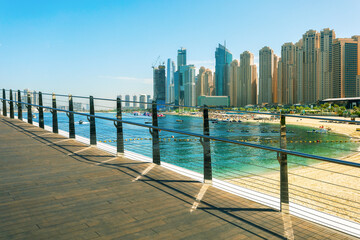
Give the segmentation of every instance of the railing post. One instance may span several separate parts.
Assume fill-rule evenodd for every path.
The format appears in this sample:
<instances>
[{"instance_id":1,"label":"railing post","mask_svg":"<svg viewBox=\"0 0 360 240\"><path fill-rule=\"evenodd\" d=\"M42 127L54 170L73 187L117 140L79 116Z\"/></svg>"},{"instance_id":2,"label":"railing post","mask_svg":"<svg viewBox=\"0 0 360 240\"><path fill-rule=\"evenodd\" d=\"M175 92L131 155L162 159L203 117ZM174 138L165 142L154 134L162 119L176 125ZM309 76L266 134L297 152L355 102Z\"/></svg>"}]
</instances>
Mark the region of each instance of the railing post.
<instances>
[{"instance_id":1,"label":"railing post","mask_svg":"<svg viewBox=\"0 0 360 240\"><path fill-rule=\"evenodd\" d=\"M281 212L286 213L284 214L289 214L289 201L288 180L288 175L287 158L287 154L281 152L278 160L280 164L280 201L281 205L280 206ZM285 117L281 112L280 115L280 148L285 149L286 149L286 121Z\"/></svg>"},{"instance_id":2,"label":"railing post","mask_svg":"<svg viewBox=\"0 0 360 240\"><path fill-rule=\"evenodd\" d=\"M149 129L151 134L152 134L153 152L153 163L160 165L160 154L159 135L159 130L155 129ZM152 104L152 125L156 127L158 127L157 105L155 101L153 101Z\"/></svg>"},{"instance_id":3,"label":"railing post","mask_svg":"<svg viewBox=\"0 0 360 240\"><path fill-rule=\"evenodd\" d=\"M201 143L203 147L204 159L204 170L203 168L204 174L204 183L208 183L211 184L212 182L212 171L211 154L210 143L210 139L206 138L201 138ZM208 109L206 105L205 104L203 111L203 134L207 136L211 135L210 134L209 123L208 113Z\"/></svg>"},{"instance_id":4,"label":"railing post","mask_svg":"<svg viewBox=\"0 0 360 240\"><path fill-rule=\"evenodd\" d=\"M6 100L2 100L3 106L3 116L7 116L7 101ZM3 99L6 99L6 92L4 88L3 91Z\"/></svg>"},{"instance_id":5,"label":"railing post","mask_svg":"<svg viewBox=\"0 0 360 240\"><path fill-rule=\"evenodd\" d=\"M67 115L69 119L69 138L75 138L75 128L73 108L73 100L72 95L69 95L69 111L70 111Z\"/></svg>"},{"instance_id":6,"label":"railing post","mask_svg":"<svg viewBox=\"0 0 360 240\"><path fill-rule=\"evenodd\" d=\"M38 93L39 105L41 107L38 107L39 115L39 127L43 129L44 129L44 118L43 107L42 107L43 105L42 92L40 92Z\"/></svg>"},{"instance_id":7,"label":"railing post","mask_svg":"<svg viewBox=\"0 0 360 240\"><path fill-rule=\"evenodd\" d=\"M115 126L117 129L117 155L120 156L124 154L124 144L123 133L123 129L122 122L114 122ZM122 120L122 113L121 104L121 100L118 96L117 99L117 119Z\"/></svg>"},{"instance_id":8,"label":"railing post","mask_svg":"<svg viewBox=\"0 0 360 240\"><path fill-rule=\"evenodd\" d=\"M96 132L95 117L88 117L88 119L90 123L90 145L96 145ZM93 96L90 96L90 115L95 115L94 102Z\"/></svg>"},{"instance_id":9,"label":"railing post","mask_svg":"<svg viewBox=\"0 0 360 240\"><path fill-rule=\"evenodd\" d=\"M13 95L11 88L10 91L10 103L9 101L10 107L10 118L14 118L14 110Z\"/></svg>"},{"instance_id":10,"label":"railing post","mask_svg":"<svg viewBox=\"0 0 360 240\"><path fill-rule=\"evenodd\" d=\"M19 102L22 102L21 96L21 92L22 91L18 90L18 104L17 102L18 110L18 119L21 120L23 119L22 114L22 103Z\"/></svg>"},{"instance_id":11,"label":"railing post","mask_svg":"<svg viewBox=\"0 0 360 240\"><path fill-rule=\"evenodd\" d=\"M29 90L27 93L27 102L28 102L27 106L28 120L27 118L28 123L33 124L32 108L32 106L28 104L31 104L31 98Z\"/></svg>"},{"instance_id":12,"label":"railing post","mask_svg":"<svg viewBox=\"0 0 360 240\"><path fill-rule=\"evenodd\" d=\"M56 97L54 92L52 95L52 108L54 109L51 109L53 124L53 133L58 133L58 123L57 112L56 107L57 109L56 102Z\"/></svg>"}]
</instances>

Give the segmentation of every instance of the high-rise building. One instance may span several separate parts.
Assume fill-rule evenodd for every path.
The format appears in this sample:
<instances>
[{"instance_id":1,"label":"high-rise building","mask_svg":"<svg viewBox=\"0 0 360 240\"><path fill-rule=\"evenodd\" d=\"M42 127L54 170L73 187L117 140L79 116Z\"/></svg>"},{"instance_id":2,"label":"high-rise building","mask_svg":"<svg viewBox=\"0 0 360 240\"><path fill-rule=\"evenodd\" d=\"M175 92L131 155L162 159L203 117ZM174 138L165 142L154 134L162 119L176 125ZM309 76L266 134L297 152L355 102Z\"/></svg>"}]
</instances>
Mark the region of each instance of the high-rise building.
<instances>
[{"instance_id":1,"label":"high-rise building","mask_svg":"<svg viewBox=\"0 0 360 240\"><path fill-rule=\"evenodd\" d=\"M282 72L281 77L282 75L282 83L281 88L282 94L282 104L292 104L296 103L296 97L294 92L296 84L296 78L295 59L296 61L295 55L296 51L295 50L295 45L292 43L286 43L282 45L281 52Z\"/></svg>"},{"instance_id":2,"label":"high-rise building","mask_svg":"<svg viewBox=\"0 0 360 240\"><path fill-rule=\"evenodd\" d=\"M196 105L196 93L195 78L195 74L196 70L194 65L186 65L184 66L180 66L180 67L179 71L182 84L180 91L180 103L181 105L194 106Z\"/></svg>"},{"instance_id":3,"label":"high-rise building","mask_svg":"<svg viewBox=\"0 0 360 240\"><path fill-rule=\"evenodd\" d=\"M203 96L207 95L205 93L206 90L204 86L205 84L205 72L206 70L204 66L200 67L199 72L196 79L196 103L198 106L198 98L199 96Z\"/></svg>"},{"instance_id":4,"label":"high-rise building","mask_svg":"<svg viewBox=\"0 0 360 240\"><path fill-rule=\"evenodd\" d=\"M296 92L296 103L304 103L304 81L303 83L304 73L303 64L304 60L303 41L301 38L295 45L296 57L295 61L296 63L296 83L294 92Z\"/></svg>"},{"instance_id":5,"label":"high-rise building","mask_svg":"<svg viewBox=\"0 0 360 240\"><path fill-rule=\"evenodd\" d=\"M204 87L206 91L206 95L209 96L214 96L215 94L214 84L213 75L212 71L210 69L206 69L204 79L205 85Z\"/></svg>"},{"instance_id":6,"label":"high-rise building","mask_svg":"<svg viewBox=\"0 0 360 240\"><path fill-rule=\"evenodd\" d=\"M175 105L183 105L184 103L184 91L183 76L181 72L180 74L180 69L181 67L186 65L186 49L184 48L182 48L178 50L177 61L177 70L174 74L174 99Z\"/></svg>"},{"instance_id":7,"label":"high-rise building","mask_svg":"<svg viewBox=\"0 0 360 240\"><path fill-rule=\"evenodd\" d=\"M335 34L334 30L331 30L328 28L324 29L320 32L320 68L319 75L320 73L319 79L320 85L319 94L319 98L320 100L332 97L332 49L333 41L335 38Z\"/></svg>"},{"instance_id":8,"label":"high-rise building","mask_svg":"<svg viewBox=\"0 0 360 240\"><path fill-rule=\"evenodd\" d=\"M356 80L356 96L359 97L360 95L360 75L357 75Z\"/></svg>"},{"instance_id":9,"label":"high-rise building","mask_svg":"<svg viewBox=\"0 0 360 240\"><path fill-rule=\"evenodd\" d=\"M211 96L213 87L212 76L212 71L209 69L205 69L205 67L201 67L199 70L199 74L197 75L196 86L196 102L198 101L198 97L201 96Z\"/></svg>"},{"instance_id":10,"label":"high-rise building","mask_svg":"<svg viewBox=\"0 0 360 240\"><path fill-rule=\"evenodd\" d=\"M128 95L125 95L125 107L129 108L130 106L130 101L129 103L130 99L130 95L126 94Z\"/></svg>"},{"instance_id":11,"label":"high-rise building","mask_svg":"<svg viewBox=\"0 0 360 240\"><path fill-rule=\"evenodd\" d=\"M244 51L240 56L240 68L239 72L240 78L240 87L241 91L237 94L240 94L240 106L245 106L250 104L252 105L256 104L257 96L257 80L256 65L254 65L254 58L253 54L248 51Z\"/></svg>"},{"instance_id":12,"label":"high-rise building","mask_svg":"<svg viewBox=\"0 0 360 240\"><path fill-rule=\"evenodd\" d=\"M226 47L220 44L219 45L217 49L216 47L215 58L216 62L215 69L215 91L217 96L229 96L230 94L230 81L229 72L230 64L232 61L232 55Z\"/></svg>"},{"instance_id":13,"label":"high-rise building","mask_svg":"<svg viewBox=\"0 0 360 240\"><path fill-rule=\"evenodd\" d=\"M277 83L277 87L278 85L277 92L277 103L279 104L283 104L282 98L283 100L282 93L283 95L282 87L283 83L282 85L282 66L283 66L281 57L280 57L278 62L278 66Z\"/></svg>"},{"instance_id":14,"label":"high-rise building","mask_svg":"<svg viewBox=\"0 0 360 240\"><path fill-rule=\"evenodd\" d=\"M175 65L174 61L171 61L171 59L168 59L167 62L167 67L166 84L166 103L174 103L174 77Z\"/></svg>"},{"instance_id":15,"label":"high-rise building","mask_svg":"<svg viewBox=\"0 0 360 240\"><path fill-rule=\"evenodd\" d=\"M274 54L272 49L266 46L262 48L259 52L259 95L258 104L269 103L273 103L273 82L276 82L274 78Z\"/></svg>"},{"instance_id":16,"label":"high-rise building","mask_svg":"<svg viewBox=\"0 0 360 240\"><path fill-rule=\"evenodd\" d=\"M181 75L179 71L176 71L174 74L174 99L175 105L179 105L180 103L180 94L181 92L180 81L181 79L181 83L182 85L182 81L181 77L180 79Z\"/></svg>"},{"instance_id":17,"label":"high-rise building","mask_svg":"<svg viewBox=\"0 0 360 240\"><path fill-rule=\"evenodd\" d=\"M333 54L332 67L333 75L332 73L333 89L333 97L338 98L354 97L358 97L357 92L356 85L357 79L360 74L360 62L359 58L360 54L360 36L354 36L351 38L339 38L334 40L333 47Z\"/></svg>"},{"instance_id":18,"label":"high-rise building","mask_svg":"<svg viewBox=\"0 0 360 240\"><path fill-rule=\"evenodd\" d=\"M138 100L137 95L133 95L133 108L135 108L139 107L138 102L137 104Z\"/></svg>"},{"instance_id":19,"label":"high-rise building","mask_svg":"<svg viewBox=\"0 0 360 240\"><path fill-rule=\"evenodd\" d=\"M239 106L238 99L241 88L240 87L239 65L239 61L236 59L231 62L230 67L229 75L230 77L230 106Z\"/></svg>"},{"instance_id":20,"label":"high-rise building","mask_svg":"<svg viewBox=\"0 0 360 240\"><path fill-rule=\"evenodd\" d=\"M257 97L258 86L258 82L257 67L254 63L252 66L251 64L251 92L252 90L251 103L249 104L259 104L257 103L258 95Z\"/></svg>"},{"instance_id":21,"label":"high-rise building","mask_svg":"<svg viewBox=\"0 0 360 240\"><path fill-rule=\"evenodd\" d=\"M139 98L140 105L140 109L146 109L147 108L147 104L145 103L146 101L146 95L145 94L141 94Z\"/></svg>"},{"instance_id":22,"label":"high-rise building","mask_svg":"<svg viewBox=\"0 0 360 240\"><path fill-rule=\"evenodd\" d=\"M274 53L273 64L273 74L272 91L272 101L273 103L277 103L277 99L278 99L277 95L278 83L278 65L279 57L275 54Z\"/></svg>"},{"instance_id":23,"label":"high-rise building","mask_svg":"<svg viewBox=\"0 0 360 240\"><path fill-rule=\"evenodd\" d=\"M182 48L178 50L177 61L177 66L178 66L177 70L179 71L180 67L183 66L187 65L186 58L186 49L182 47Z\"/></svg>"},{"instance_id":24,"label":"high-rise building","mask_svg":"<svg viewBox=\"0 0 360 240\"><path fill-rule=\"evenodd\" d=\"M154 84L153 86L154 94L153 94L155 102L156 101L165 101L165 66L163 65L159 65L158 68L154 68L153 83Z\"/></svg>"},{"instance_id":25,"label":"high-rise building","mask_svg":"<svg viewBox=\"0 0 360 240\"><path fill-rule=\"evenodd\" d=\"M320 81L319 80L319 71L320 39L320 35L317 31L313 30L308 30L303 36L303 45L304 57L303 68L304 72L303 76L304 90L304 103L313 103L319 100Z\"/></svg>"}]
</instances>

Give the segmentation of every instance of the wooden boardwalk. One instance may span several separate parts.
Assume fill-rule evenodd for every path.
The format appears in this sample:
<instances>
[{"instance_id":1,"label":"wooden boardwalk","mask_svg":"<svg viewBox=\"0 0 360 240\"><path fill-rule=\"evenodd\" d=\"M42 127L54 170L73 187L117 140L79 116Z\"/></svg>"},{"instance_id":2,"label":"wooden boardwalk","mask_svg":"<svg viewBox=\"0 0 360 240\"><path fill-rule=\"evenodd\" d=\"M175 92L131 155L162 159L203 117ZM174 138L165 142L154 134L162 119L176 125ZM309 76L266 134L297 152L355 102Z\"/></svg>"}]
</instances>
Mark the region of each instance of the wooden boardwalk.
<instances>
[{"instance_id":1,"label":"wooden boardwalk","mask_svg":"<svg viewBox=\"0 0 360 240\"><path fill-rule=\"evenodd\" d=\"M195 211L190 211L203 184L161 167L156 166L138 180L132 181L152 164L121 158L117 158L96 148L90 148L83 144L46 131L18 120L0 116L0 239L208 239L284 239L284 225L281 213L265 206L216 189L210 186ZM295 217L291 217L292 231L296 239L355 239L348 235Z\"/></svg>"}]
</instances>

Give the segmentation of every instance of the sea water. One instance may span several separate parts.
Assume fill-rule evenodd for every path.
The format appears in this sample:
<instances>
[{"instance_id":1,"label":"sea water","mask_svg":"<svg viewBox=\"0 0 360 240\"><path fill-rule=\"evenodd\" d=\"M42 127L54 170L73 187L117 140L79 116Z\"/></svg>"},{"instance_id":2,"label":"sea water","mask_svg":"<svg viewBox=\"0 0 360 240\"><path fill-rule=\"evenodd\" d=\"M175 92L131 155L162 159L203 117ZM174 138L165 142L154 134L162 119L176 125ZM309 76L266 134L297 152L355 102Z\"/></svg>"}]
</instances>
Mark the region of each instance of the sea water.
<instances>
[{"instance_id":1,"label":"sea water","mask_svg":"<svg viewBox=\"0 0 360 240\"><path fill-rule=\"evenodd\" d=\"M213 172L213 176L222 179L231 179L243 176L250 176L273 171L278 171L279 165L276 152L269 151L211 140L211 156ZM325 157L338 158L356 152L358 147L358 143L351 143L349 136L331 133L308 133L314 128L287 125L287 149ZM161 139L160 146L161 161L166 162L198 172L203 174L203 149L199 139L191 136L164 131L159 134ZM214 123L210 122L210 135L234 140L245 141L268 146L279 147L280 133L279 123L274 124L264 123L234 123L224 122ZM148 128L141 127L129 124L123 124L125 150L132 151L152 158L152 146L151 135ZM159 127L201 134L203 133L203 119L198 117L168 115L164 117L158 117ZM116 146L116 129L112 121L96 119L97 141L104 141L108 144ZM89 138L89 123L86 116L75 115L75 127L77 135ZM288 156L289 168L311 165L320 162L316 160L291 156ZM125 113L122 120L143 124L151 122L151 117L143 116L135 116L129 113ZM65 113L58 112L58 128L68 132L68 118ZM51 113L44 113L45 125L52 126L52 120ZM96 115L115 118L115 113L96 113ZM38 121L38 113L36 117L33 121ZM78 124L81 119L84 124Z\"/></svg>"}]
</instances>

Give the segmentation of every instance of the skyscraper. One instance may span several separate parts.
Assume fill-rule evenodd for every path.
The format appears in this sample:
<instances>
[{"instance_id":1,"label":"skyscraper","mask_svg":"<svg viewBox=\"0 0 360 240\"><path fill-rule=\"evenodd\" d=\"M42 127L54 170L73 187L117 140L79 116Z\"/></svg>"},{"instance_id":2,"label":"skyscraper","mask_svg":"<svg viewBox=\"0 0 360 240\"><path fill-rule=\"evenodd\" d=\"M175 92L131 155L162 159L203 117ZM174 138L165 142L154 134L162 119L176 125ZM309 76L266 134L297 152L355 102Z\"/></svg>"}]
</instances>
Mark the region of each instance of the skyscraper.
<instances>
[{"instance_id":1,"label":"skyscraper","mask_svg":"<svg viewBox=\"0 0 360 240\"><path fill-rule=\"evenodd\" d=\"M181 66L185 66L187 64L186 61L186 49L182 47L182 48L178 50L177 61L177 66L178 66L177 70L179 71L179 70Z\"/></svg>"},{"instance_id":2,"label":"skyscraper","mask_svg":"<svg viewBox=\"0 0 360 240\"><path fill-rule=\"evenodd\" d=\"M230 64L232 61L232 54L223 45L219 44L218 48L216 48L215 57L216 62L215 69L215 91L217 96L230 96L230 83L229 70Z\"/></svg>"},{"instance_id":3,"label":"skyscraper","mask_svg":"<svg viewBox=\"0 0 360 240\"><path fill-rule=\"evenodd\" d=\"M277 99L278 99L277 95L278 83L278 67L279 57L275 54L274 53L273 64L273 74L272 91L272 98L273 103L277 103Z\"/></svg>"},{"instance_id":4,"label":"skyscraper","mask_svg":"<svg viewBox=\"0 0 360 240\"><path fill-rule=\"evenodd\" d=\"M283 66L281 57L280 57L278 62L278 66L277 83L277 103L279 104L283 104L283 103L282 99L283 101L282 92L283 94L282 85L283 85L282 82L282 66Z\"/></svg>"},{"instance_id":5,"label":"skyscraper","mask_svg":"<svg viewBox=\"0 0 360 240\"><path fill-rule=\"evenodd\" d=\"M354 36L351 38L343 38L335 39L333 45L333 58L332 62L333 64L332 68L333 72L333 97L339 98L352 97L358 97L356 93L356 80L360 74L360 63L359 59L360 53L360 36Z\"/></svg>"},{"instance_id":6,"label":"skyscraper","mask_svg":"<svg viewBox=\"0 0 360 240\"><path fill-rule=\"evenodd\" d=\"M125 107L129 108L130 106L130 101L129 103L130 99L130 95L126 94L128 95L125 95Z\"/></svg>"},{"instance_id":7,"label":"skyscraper","mask_svg":"<svg viewBox=\"0 0 360 240\"><path fill-rule=\"evenodd\" d=\"M184 103L184 93L183 76L181 72L180 74L180 69L181 67L186 65L186 49L184 48L182 48L178 50L177 61L177 70L174 74L174 99L175 105L183 105Z\"/></svg>"},{"instance_id":8,"label":"skyscraper","mask_svg":"<svg viewBox=\"0 0 360 240\"><path fill-rule=\"evenodd\" d=\"M320 39L320 35L317 31L313 30L308 30L303 36L303 42L304 60L303 65L304 73L303 77L304 89L304 103L313 103L319 100L319 92L320 88L319 79L319 61Z\"/></svg>"},{"instance_id":9,"label":"skyscraper","mask_svg":"<svg viewBox=\"0 0 360 240\"><path fill-rule=\"evenodd\" d=\"M239 72L240 78L240 87L241 91L237 94L240 94L240 106L245 106L249 104L256 104L257 92L257 80L256 65L254 65L254 58L253 54L248 51L244 51L240 56L240 68Z\"/></svg>"},{"instance_id":10,"label":"skyscraper","mask_svg":"<svg viewBox=\"0 0 360 240\"><path fill-rule=\"evenodd\" d=\"M333 41L335 38L335 34L334 30L329 30L331 29L327 28L320 32L320 74L319 78L320 84L319 98L320 100L332 97L332 49Z\"/></svg>"},{"instance_id":11,"label":"skyscraper","mask_svg":"<svg viewBox=\"0 0 360 240\"><path fill-rule=\"evenodd\" d=\"M301 38L295 45L296 57L296 88L295 92L296 91L297 103L304 103L304 81L303 83L304 73L303 64L304 60L303 41Z\"/></svg>"},{"instance_id":12,"label":"skyscraper","mask_svg":"<svg viewBox=\"0 0 360 240\"><path fill-rule=\"evenodd\" d=\"M205 80L205 85L204 87L206 91L206 95L209 96L214 96L215 94L213 74L211 70L210 69L206 69L204 78Z\"/></svg>"},{"instance_id":13,"label":"skyscraper","mask_svg":"<svg viewBox=\"0 0 360 240\"><path fill-rule=\"evenodd\" d=\"M175 63L169 58L167 61L167 67L166 84L166 103L174 103L174 79Z\"/></svg>"},{"instance_id":14,"label":"skyscraper","mask_svg":"<svg viewBox=\"0 0 360 240\"><path fill-rule=\"evenodd\" d=\"M156 103L164 104L165 102L165 90L166 86L165 73L165 66L163 65L159 65L158 68L154 68L153 77L153 98Z\"/></svg>"},{"instance_id":15,"label":"skyscraper","mask_svg":"<svg viewBox=\"0 0 360 240\"><path fill-rule=\"evenodd\" d=\"M274 54L272 49L268 47L263 47L259 52L259 95L258 104L267 103L273 103L273 81L276 82L274 79Z\"/></svg>"},{"instance_id":16,"label":"skyscraper","mask_svg":"<svg viewBox=\"0 0 360 240\"><path fill-rule=\"evenodd\" d=\"M241 96L239 95L240 91L240 85L239 66L239 61L236 59L232 61L230 65L230 75L229 73L230 79L230 106L239 106L238 96Z\"/></svg>"},{"instance_id":17,"label":"skyscraper","mask_svg":"<svg viewBox=\"0 0 360 240\"><path fill-rule=\"evenodd\" d=\"M146 100L146 95L145 94L141 94L139 98L140 105L140 109L146 109L147 108L147 104L145 104Z\"/></svg>"},{"instance_id":18,"label":"skyscraper","mask_svg":"<svg viewBox=\"0 0 360 240\"><path fill-rule=\"evenodd\" d=\"M182 86L180 90L180 102L181 106L183 104L189 106L195 106L196 104L196 93L195 78L195 74L196 70L194 65L186 65L184 66L180 66L179 72L181 77Z\"/></svg>"},{"instance_id":19,"label":"skyscraper","mask_svg":"<svg viewBox=\"0 0 360 240\"><path fill-rule=\"evenodd\" d=\"M296 85L296 81L295 56L296 51L295 46L293 43L286 43L282 45L281 52L282 73L281 74L282 79L281 84L282 82L281 88L282 94L282 104L292 104L296 103L296 99L294 91Z\"/></svg>"},{"instance_id":20,"label":"skyscraper","mask_svg":"<svg viewBox=\"0 0 360 240\"><path fill-rule=\"evenodd\" d=\"M212 73L210 69L205 69L205 67L201 67L199 70L199 74L197 75L196 88L196 102L198 101L198 97L201 96L211 96L213 87L212 77Z\"/></svg>"},{"instance_id":21,"label":"skyscraper","mask_svg":"<svg viewBox=\"0 0 360 240\"><path fill-rule=\"evenodd\" d=\"M205 96L205 87L204 89L205 81L205 72L206 70L204 66L200 67L199 72L197 76L196 83L196 101L198 106L198 102L197 100L199 96Z\"/></svg>"},{"instance_id":22,"label":"skyscraper","mask_svg":"<svg viewBox=\"0 0 360 240\"><path fill-rule=\"evenodd\" d=\"M136 102L138 102L138 98L137 95L133 95L133 108L135 108L139 107L138 103Z\"/></svg>"}]
</instances>

